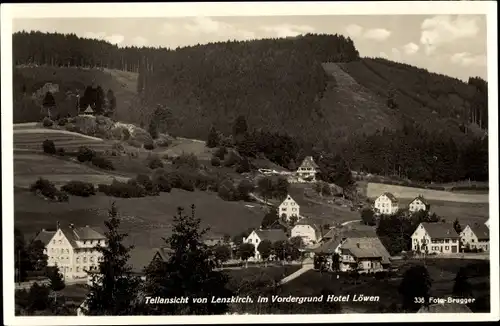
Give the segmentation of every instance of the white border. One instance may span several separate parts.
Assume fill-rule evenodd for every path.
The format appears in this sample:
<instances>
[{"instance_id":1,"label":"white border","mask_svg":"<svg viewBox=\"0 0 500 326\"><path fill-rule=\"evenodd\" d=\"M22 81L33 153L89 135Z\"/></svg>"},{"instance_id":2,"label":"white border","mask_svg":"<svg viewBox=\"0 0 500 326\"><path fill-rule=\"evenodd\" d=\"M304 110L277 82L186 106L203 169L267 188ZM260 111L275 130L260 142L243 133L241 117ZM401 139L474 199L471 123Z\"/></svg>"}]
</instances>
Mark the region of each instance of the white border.
<instances>
[{"instance_id":1,"label":"white border","mask_svg":"<svg viewBox=\"0 0 500 326\"><path fill-rule=\"evenodd\" d=\"M202 15L207 16L265 16L288 15L375 15L460 14L487 14L487 48L489 95L489 147L490 193L490 230L498 230L498 153L498 122L497 23L497 10L496 1L410 1L372 2L286 2L274 3L270 2L234 3L180 3L72 4L1 4L1 43L2 135L2 181L3 235L4 309L5 323L9 325L83 325L170 324L188 324L201 323L216 324L239 323L263 323L362 322L464 321L476 321L499 320L499 243L498 232L491 232L491 314L413 314L410 319L404 314L352 314L330 315L255 315L233 316L181 316L71 317L14 317L13 220L12 216L13 206L13 165L12 152L13 148L12 103L12 18L20 18L121 17L181 17Z\"/></svg>"}]
</instances>

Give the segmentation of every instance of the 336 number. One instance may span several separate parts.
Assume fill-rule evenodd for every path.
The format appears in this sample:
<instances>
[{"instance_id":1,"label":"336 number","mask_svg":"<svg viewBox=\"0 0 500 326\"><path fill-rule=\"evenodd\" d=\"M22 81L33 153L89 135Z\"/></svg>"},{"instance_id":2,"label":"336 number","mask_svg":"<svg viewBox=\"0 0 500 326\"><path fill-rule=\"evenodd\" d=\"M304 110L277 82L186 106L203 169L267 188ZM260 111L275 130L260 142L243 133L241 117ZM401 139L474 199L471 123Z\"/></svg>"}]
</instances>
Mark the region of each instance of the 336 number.
<instances>
[{"instance_id":1,"label":"336 number","mask_svg":"<svg viewBox=\"0 0 500 326\"><path fill-rule=\"evenodd\" d=\"M423 301L425 301L423 297L414 297L414 303L420 304L425 302Z\"/></svg>"}]
</instances>

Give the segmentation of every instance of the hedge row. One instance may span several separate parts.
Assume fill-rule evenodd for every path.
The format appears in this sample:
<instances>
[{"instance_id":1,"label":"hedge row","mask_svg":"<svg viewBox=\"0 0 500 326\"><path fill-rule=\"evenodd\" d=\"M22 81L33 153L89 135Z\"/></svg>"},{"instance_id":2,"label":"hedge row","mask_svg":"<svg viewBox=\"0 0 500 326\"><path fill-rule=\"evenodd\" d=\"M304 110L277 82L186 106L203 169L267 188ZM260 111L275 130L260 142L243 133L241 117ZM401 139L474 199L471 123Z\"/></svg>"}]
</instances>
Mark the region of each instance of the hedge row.
<instances>
[{"instance_id":1,"label":"hedge row","mask_svg":"<svg viewBox=\"0 0 500 326\"><path fill-rule=\"evenodd\" d=\"M44 179L40 177L37 181L30 186L30 191L35 193L39 193L45 197L54 200L61 202L66 202L69 200L69 196L64 192L57 189L53 183L48 180Z\"/></svg>"}]
</instances>

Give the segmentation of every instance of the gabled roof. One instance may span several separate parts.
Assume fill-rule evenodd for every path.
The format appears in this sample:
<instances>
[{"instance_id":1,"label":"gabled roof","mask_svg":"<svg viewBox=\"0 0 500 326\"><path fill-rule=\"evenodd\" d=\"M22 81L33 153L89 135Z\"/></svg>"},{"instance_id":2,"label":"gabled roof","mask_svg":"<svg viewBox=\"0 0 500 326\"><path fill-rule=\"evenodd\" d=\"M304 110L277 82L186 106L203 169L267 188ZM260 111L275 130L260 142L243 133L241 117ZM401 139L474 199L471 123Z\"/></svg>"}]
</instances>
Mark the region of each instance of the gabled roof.
<instances>
[{"instance_id":1,"label":"gabled roof","mask_svg":"<svg viewBox=\"0 0 500 326\"><path fill-rule=\"evenodd\" d=\"M429 206L429 204L422 195L420 195L416 197L410 202L410 204L417 200L420 200L424 205Z\"/></svg>"},{"instance_id":2,"label":"gabled roof","mask_svg":"<svg viewBox=\"0 0 500 326\"><path fill-rule=\"evenodd\" d=\"M378 237L364 237L362 238L349 238L342 244L341 249L349 251L354 257L359 258L381 258L383 263L390 263L390 255L389 253Z\"/></svg>"},{"instance_id":3,"label":"gabled roof","mask_svg":"<svg viewBox=\"0 0 500 326\"><path fill-rule=\"evenodd\" d=\"M58 231L50 231L43 229L39 231L33 240L34 241L40 240L38 241L40 241L46 246L50 241L56 233Z\"/></svg>"},{"instance_id":4,"label":"gabled roof","mask_svg":"<svg viewBox=\"0 0 500 326\"><path fill-rule=\"evenodd\" d=\"M482 224L479 224L475 225L469 225L470 228L475 235L478 239L480 241L488 241L490 237L489 230L489 229L486 225Z\"/></svg>"},{"instance_id":5,"label":"gabled roof","mask_svg":"<svg viewBox=\"0 0 500 326\"><path fill-rule=\"evenodd\" d=\"M94 111L89 104L88 106L84 111L84 113L93 113Z\"/></svg>"},{"instance_id":6,"label":"gabled roof","mask_svg":"<svg viewBox=\"0 0 500 326\"><path fill-rule=\"evenodd\" d=\"M439 304L433 304L428 307L423 306L419 309L417 313L472 313L471 309L466 305L465 304L451 303L441 304L437 303Z\"/></svg>"},{"instance_id":7,"label":"gabled roof","mask_svg":"<svg viewBox=\"0 0 500 326\"><path fill-rule=\"evenodd\" d=\"M167 248L133 248L130 252L130 257L128 262L132 268L133 273L142 273L147 266L153 261L153 259L158 257L164 261L167 261L171 249Z\"/></svg>"},{"instance_id":8,"label":"gabled roof","mask_svg":"<svg viewBox=\"0 0 500 326\"><path fill-rule=\"evenodd\" d=\"M60 227L61 232L63 233L73 248L78 248L76 241L95 240L105 240L106 237L94 229L88 226L82 227L70 227L66 226L64 227Z\"/></svg>"},{"instance_id":9,"label":"gabled roof","mask_svg":"<svg viewBox=\"0 0 500 326\"><path fill-rule=\"evenodd\" d=\"M424 228L431 238L436 239L454 238L458 238L460 237L455 230L452 224L450 223L446 223L436 222L434 223L424 222L420 224L424 227Z\"/></svg>"},{"instance_id":10,"label":"gabled roof","mask_svg":"<svg viewBox=\"0 0 500 326\"><path fill-rule=\"evenodd\" d=\"M329 239L319 247L315 249L315 252L320 253L326 253L330 254L333 253L343 240L352 239L375 238L377 237L374 230L359 230L355 229L347 230L331 229L322 239Z\"/></svg>"},{"instance_id":11,"label":"gabled roof","mask_svg":"<svg viewBox=\"0 0 500 326\"><path fill-rule=\"evenodd\" d=\"M316 238L317 239L323 238L321 237L329 231L322 228L320 223L317 222L310 218L305 218L300 220L295 224L295 226L294 227L298 225L306 225L310 226L314 229Z\"/></svg>"},{"instance_id":12,"label":"gabled roof","mask_svg":"<svg viewBox=\"0 0 500 326\"><path fill-rule=\"evenodd\" d=\"M287 194L287 197L280 203L280 207L285 201L289 201L291 200L297 203L298 204L291 196L290 194Z\"/></svg>"},{"instance_id":13,"label":"gabled roof","mask_svg":"<svg viewBox=\"0 0 500 326\"><path fill-rule=\"evenodd\" d=\"M287 237L285 233L282 229L267 229L265 230L254 230L254 231L260 239L261 241L266 240L268 240L272 242L281 241L286 241Z\"/></svg>"},{"instance_id":14,"label":"gabled roof","mask_svg":"<svg viewBox=\"0 0 500 326\"><path fill-rule=\"evenodd\" d=\"M379 198L383 195L384 195L389 198L389 200L393 203L398 203L398 199L391 193L389 192L385 192L385 193L378 197Z\"/></svg>"},{"instance_id":15,"label":"gabled roof","mask_svg":"<svg viewBox=\"0 0 500 326\"><path fill-rule=\"evenodd\" d=\"M161 247L163 248L159 248L155 249L155 252L153 258L158 257L162 259L164 261L168 261L169 258L172 253L174 253L174 250L170 248L166 247Z\"/></svg>"},{"instance_id":16,"label":"gabled roof","mask_svg":"<svg viewBox=\"0 0 500 326\"><path fill-rule=\"evenodd\" d=\"M302 163L299 167L319 168L317 167L319 166L315 163L313 158L311 157L313 156L306 156L302 162Z\"/></svg>"}]
</instances>

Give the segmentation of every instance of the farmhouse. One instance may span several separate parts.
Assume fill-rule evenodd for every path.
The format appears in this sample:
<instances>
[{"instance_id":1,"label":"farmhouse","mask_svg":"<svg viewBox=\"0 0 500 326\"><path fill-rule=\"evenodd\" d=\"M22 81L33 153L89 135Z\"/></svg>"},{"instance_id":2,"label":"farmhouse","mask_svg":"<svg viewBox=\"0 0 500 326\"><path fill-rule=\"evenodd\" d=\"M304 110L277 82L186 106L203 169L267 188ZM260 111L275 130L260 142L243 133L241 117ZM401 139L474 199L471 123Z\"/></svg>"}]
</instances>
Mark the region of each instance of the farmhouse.
<instances>
[{"instance_id":1,"label":"farmhouse","mask_svg":"<svg viewBox=\"0 0 500 326\"><path fill-rule=\"evenodd\" d=\"M418 211L427 211L430 209L430 205L428 203L423 197L424 196L419 195L409 203L408 208L408 210L412 213L414 213Z\"/></svg>"},{"instance_id":2,"label":"farmhouse","mask_svg":"<svg viewBox=\"0 0 500 326\"><path fill-rule=\"evenodd\" d=\"M398 206L398 201L394 195L388 192L386 192L378 197L374 202L374 209L377 213L389 215L394 214L398 211L399 207Z\"/></svg>"},{"instance_id":3,"label":"farmhouse","mask_svg":"<svg viewBox=\"0 0 500 326\"><path fill-rule=\"evenodd\" d=\"M471 249L476 249L485 251L489 251L489 228L485 225L476 224L472 226L471 225L467 225L464 230L460 233L460 237L462 242L462 245L470 248Z\"/></svg>"},{"instance_id":4,"label":"farmhouse","mask_svg":"<svg viewBox=\"0 0 500 326\"><path fill-rule=\"evenodd\" d=\"M97 269L99 260L102 255L94 248L98 245L105 246L105 236L88 226L82 227L76 227L72 224L67 227L62 227L58 224L57 230L49 241L46 246L46 251L48 258L48 266L58 266L61 273L66 280L82 279L87 277L86 270L91 271Z\"/></svg>"},{"instance_id":5,"label":"farmhouse","mask_svg":"<svg viewBox=\"0 0 500 326\"><path fill-rule=\"evenodd\" d=\"M340 271L348 271L355 270L361 273L374 272L381 271L388 268L391 264L390 255L378 237L367 237L363 238L348 238L340 245Z\"/></svg>"},{"instance_id":6,"label":"farmhouse","mask_svg":"<svg viewBox=\"0 0 500 326\"><path fill-rule=\"evenodd\" d=\"M220 235L208 235L203 237L203 243L208 246L211 247L224 244L225 243L224 236Z\"/></svg>"},{"instance_id":7,"label":"farmhouse","mask_svg":"<svg viewBox=\"0 0 500 326\"><path fill-rule=\"evenodd\" d=\"M306 181L315 182L316 175L318 171L318 166L314 161L312 157L313 156L308 156L306 157L305 157L301 165L298 167L297 172L297 176L301 179Z\"/></svg>"},{"instance_id":8,"label":"farmhouse","mask_svg":"<svg viewBox=\"0 0 500 326\"><path fill-rule=\"evenodd\" d=\"M255 230L247 237L243 239L243 243L249 243L255 245L255 251L254 260L261 260L260 254L257 248L260 243L265 240L269 240L272 244L278 241L286 241L287 237L285 233L282 229L269 229L265 230Z\"/></svg>"},{"instance_id":9,"label":"farmhouse","mask_svg":"<svg viewBox=\"0 0 500 326\"><path fill-rule=\"evenodd\" d=\"M301 237L306 245L313 244L317 243L321 239L322 235L322 228L317 224L313 221L308 219L303 219L296 224L291 230L291 237Z\"/></svg>"},{"instance_id":10,"label":"farmhouse","mask_svg":"<svg viewBox=\"0 0 500 326\"><path fill-rule=\"evenodd\" d=\"M459 241L460 237L450 223L430 223L424 222L419 225L411 236L412 240L412 251L417 252L435 253L439 254L454 253L459 253Z\"/></svg>"},{"instance_id":11,"label":"farmhouse","mask_svg":"<svg viewBox=\"0 0 500 326\"><path fill-rule=\"evenodd\" d=\"M297 220L300 219L300 207L296 201L289 195L287 195L286 199L279 205L278 209L279 213L279 217L288 222L289 222L291 217L293 216L297 218Z\"/></svg>"}]
</instances>

